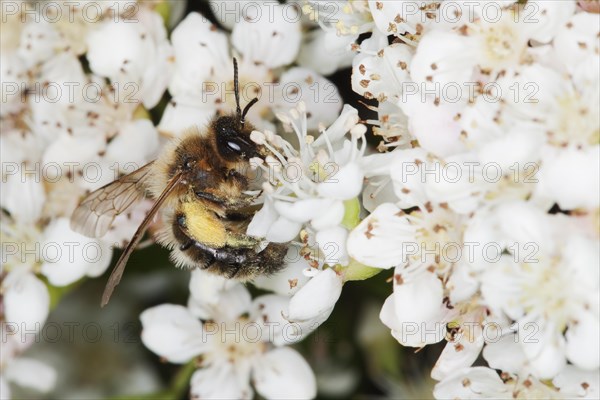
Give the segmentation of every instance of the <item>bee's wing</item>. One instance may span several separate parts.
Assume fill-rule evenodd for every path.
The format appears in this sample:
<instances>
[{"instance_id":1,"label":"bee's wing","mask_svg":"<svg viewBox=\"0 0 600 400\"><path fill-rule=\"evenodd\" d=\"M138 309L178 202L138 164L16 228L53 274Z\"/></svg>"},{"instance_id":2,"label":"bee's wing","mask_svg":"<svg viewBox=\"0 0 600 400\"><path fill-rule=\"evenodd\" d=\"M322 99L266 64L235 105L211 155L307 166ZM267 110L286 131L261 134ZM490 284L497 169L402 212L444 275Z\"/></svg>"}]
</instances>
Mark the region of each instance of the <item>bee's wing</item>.
<instances>
[{"instance_id":1,"label":"bee's wing","mask_svg":"<svg viewBox=\"0 0 600 400\"><path fill-rule=\"evenodd\" d=\"M161 194L156 200L154 204L137 230L118 260L110 276L105 288L102 298L101 306L104 307L109 301L115 287L119 284L129 257L140 241L145 231L152 221L155 215L162 206L165 201L181 180L181 174L179 173L172 177Z\"/></svg>"},{"instance_id":2,"label":"bee's wing","mask_svg":"<svg viewBox=\"0 0 600 400\"><path fill-rule=\"evenodd\" d=\"M152 161L137 170L117 180L98 189L87 196L74 211L71 218L71 229L89 237L102 237L109 229L112 223L117 216L126 211L138 201L144 198L151 172Z\"/></svg>"}]
</instances>

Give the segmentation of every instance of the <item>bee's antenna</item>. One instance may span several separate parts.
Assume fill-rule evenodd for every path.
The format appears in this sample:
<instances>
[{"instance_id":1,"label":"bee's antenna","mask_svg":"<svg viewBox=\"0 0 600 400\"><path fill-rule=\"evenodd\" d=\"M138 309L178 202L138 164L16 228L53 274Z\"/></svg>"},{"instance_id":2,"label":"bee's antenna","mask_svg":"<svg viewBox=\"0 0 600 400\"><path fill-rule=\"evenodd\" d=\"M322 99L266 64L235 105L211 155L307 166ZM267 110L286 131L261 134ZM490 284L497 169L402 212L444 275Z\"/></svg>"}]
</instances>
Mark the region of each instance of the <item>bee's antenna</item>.
<instances>
[{"instance_id":1,"label":"bee's antenna","mask_svg":"<svg viewBox=\"0 0 600 400\"><path fill-rule=\"evenodd\" d=\"M245 107L242 113L241 117L241 121L242 127L244 124L246 115L250 108L259 100L258 97L256 97L250 101Z\"/></svg>"},{"instance_id":2,"label":"bee's antenna","mask_svg":"<svg viewBox=\"0 0 600 400\"><path fill-rule=\"evenodd\" d=\"M234 56L233 60L234 68L234 91L236 102L236 111L241 123L242 123L243 126L243 116L240 105L239 87L238 70L238 65L237 60Z\"/></svg>"}]
</instances>

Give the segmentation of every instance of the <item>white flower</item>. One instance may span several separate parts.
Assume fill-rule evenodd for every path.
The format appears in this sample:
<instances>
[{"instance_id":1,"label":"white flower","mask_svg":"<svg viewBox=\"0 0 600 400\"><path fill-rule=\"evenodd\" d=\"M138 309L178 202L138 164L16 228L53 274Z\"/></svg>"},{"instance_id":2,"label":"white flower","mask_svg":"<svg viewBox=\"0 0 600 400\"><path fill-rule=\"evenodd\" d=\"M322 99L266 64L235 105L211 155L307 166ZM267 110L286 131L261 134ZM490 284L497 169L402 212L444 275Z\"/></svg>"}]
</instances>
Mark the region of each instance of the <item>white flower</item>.
<instances>
[{"instance_id":1,"label":"white flower","mask_svg":"<svg viewBox=\"0 0 600 400\"><path fill-rule=\"evenodd\" d=\"M396 43L378 51L374 55L365 50L355 57L353 62L352 87L355 92L360 94L369 99L373 98L377 99L380 103L388 100L394 103L398 102L407 82L411 82L409 66L414 52L410 46L400 43Z\"/></svg>"},{"instance_id":2,"label":"white flower","mask_svg":"<svg viewBox=\"0 0 600 400\"><path fill-rule=\"evenodd\" d=\"M573 366L569 365L564 368L562 372L553 379L552 382L561 392L566 393L575 397L589 399L597 398L600 394L600 371L583 371Z\"/></svg>"},{"instance_id":3,"label":"white flower","mask_svg":"<svg viewBox=\"0 0 600 400\"><path fill-rule=\"evenodd\" d=\"M344 281L344 271L331 268L321 270L314 268L304 256L301 247L291 245L285 259L286 265L281 271L271 276L262 276L255 279L252 283L257 287L275 292L276 294L266 298L271 299L262 310L265 320L278 322L282 326L289 325L295 327L286 331L284 336L280 330L272 341L276 344L289 344L303 339L320 326L330 316L341 293Z\"/></svg>"},{"instance_id":4,"label":"white flower","mask_svg":"<svg viewBox=\"0 0 600 400\"><path fill-rule=\"evenodd\" d=\"M411 347L422 347L428 344L436 343L444 339L447 319L445 315L447 311L443 303L443 289L442 284L434 273L423 272L404 285L400 274L395 275L394 293L387 298L382 308L380 315L381 321L391 329L392 336L403 345Z\"/></svg>"},{"instance_id":5,"label":"white flower","mask_svg":"<svg viewBox=\"0 0 600 400\"><path fill-rule=\"evenodd\" d=\"M597 342L599 337L598 272L595 266L600 260L600 254L592 239L574 229L569 229L569 234L562 237L560 227L564 222L556 216L549 216L526 203L507 203L481 218L475 227L475 233L464 233L471 240L491 239L500 249L509 252L495 257L480 257L472 266L481 273L483 303L497 312L502 312L517 323L519 332L519 342L529 366L529 372L542 379L552 378L561 371L567 360L583 369L597 369L600 365Z\"/></svg>"},{"instance_id":6,"label":"white flower","mask_svg":"<svg viewBox=\"0 0 600 400\"><path fill-rule=\"evenodd\" d=\"M190 308L169 304L164 304L144 311L140 317L143 326L142 339L145 345L157 354L174 363L183 363L196 358L200 368L193 375L191 381L191 396L202 398L253 398L253 390L250 385L251 380L258 394L266 398L313 398L316 394L316 383L314 375L306 361L295 351L286 347L274 347L270 342L271 334L265 329L267 320L260 311L269 307L270 299L266 295L252 303L248 292L240 283L218 293L219 302L201 308L210 313L203 322L193 312L198 308L193 305L203 294L194 292L200 288L196 285L191 285L192 294Z\"/></svg>"},{"instance_id":7,"label":"white flower","mask_svg":"<svg viewBox=\"0 0 600 400\"><path fill-rule=\"evenodd\" d=\"M302 38L300 19L285 16L291 9L273 1L258 5L257 14L244 16L234 24L231 36L219 30L200 14L191 13L173 30L172 39L175 56L175 71L168 87L173 99L166 109L159 126L160 130L176 135L193 125L203 127L216 112L229 112L235 109L232 55L238 54L240 93L242 106L258 96L259 100L249 111L247 120L261 128L271 128L274 114L280 110L288 110L301 100L307 104L309 128L316 129L321 122L327 124L332 121L331 116L338 112L342 104L340 96L335 86L325 78L310 70L298 68L284 73L284 67L294 62L298 55Z\"/></svg>"},{"instance_id":8,"label":"white flower","mask_svg":"<svg viewBox=\"0 0 600 400\"><path fill-rule=\"evenodd\" d=\"M61 104L44 102L36 105L34 112L35 124L33 131L38 135L45 130L49 144L43 153L41 166L42 170L48 164L60 167L59 175L52 178L54 182L62 181L67 182L78 188L79 192L74 197L80 196L83 189L94 190L115 180L120 174L132 172L155 158L160 146L158 130L153 125L144 110L136 103L127 101L127 93L98 85L102 89L97 98L76 98L73 104ZM69 204L57 204L63 207L62 215L69 215L75 206Z\"/></svg>"},{"instance_id":9,"label":"white flower","mask_svg":"<svg viewBox=\"0 0 600 400\"><path fill-rule=\"evenodd\" d=\"M120 90L135 89L135 100L144 104L145 108L152 108L158 103L168 85L173 63L173 51L167 39L167 35L163 20L160 15L145 8L140 8L131 21L124 18L108 19L104 20L97 29L89 33L87 40L88 51L87 56L92 71L101 76L109 78L113 84L118 85Z\"/></svg>"},{"instance_id":10,"label":"white flower","mask_svg":"<svg viewBox=\"0 0 600 400\"><path fill-rule=\"evenodd\" d=\"M598 15L593 13L577 13L571 17L568 21L565 21L558 31L554 39L552 46L554 50L553 58L559 63L564 64L568 72L574 72L582 62L586 62L589 58L598 55L599 45L597 39L598 29Z\"/></svg>"},{"instance_id":11,"label":"white flower","mask_svg":"<svg viewBox=\"0 0 600 400\"><path fill-rule=\"evenodd\" d=\"M477 11L473 22L465 25L461 25L451 32L436 30L425 35L420 42L411 66L414 81L421 83L438 83L442 84L474 82L476 68L488 78L482 77L485 82L489 77L493 80L502 71L511 71L528 59L528 42L532 39L547 42L558 32L559 22L566 21L574 11L574 2L558 2L556 6L548 6L543 2L536 2L540 8L546 9L541 13L549 24L535 23L527 20L524 12L509 8L498 10L500 17L497 21L486 15L485 8Z\"/></svg>"},{"instance_id":12,"label":"white flower","mask_svg":"<svg viewBox=\"0 0 600 400\"><path fill-rule=\"evenodd\" d=\"M36 180L40 177L31 177L22 181L20 176L14 186L5 187L2 205L10 214L2 213L2 229L0 233L3 249L3 277L0 289L4 296L4 313L9 323L26 324L32 328L40 329L47 317L50 303L49 294L45 284L38 278L38 274L43 275L52 285L63 286L73 283L85 276L97 276L103 273L110 263L112 251L106 244L96 239L87 238L72 231L67 218L58 218L48 224L42 220L42 203L45 197L42 182ZM30 188L25 192L22 188Z\"/></svg>"},{"instance_id":13,"label":"white flower","mask_svg":"<svg viewBox=\"0 0 600 400\"><path fill-rule=\"evenodd\" d=\"M594 186L597 180L595 176L598 153L598 139L600 134L598 93L600 86L597 72L598 56L581 59L571 76L539 64L527 66L498 80L497 91L503 93L501 101L489 102L482 95L462 113L461 123L467 142L479 156L482 162L497 163L504 169L520 169L516 177L519 182L539 182L534 191L536 201L551 205L557 203L563 209L585 208L593 209L599 202ZM591 174L580 174L581 168L589 170ZM507 151L508 147L513 147L517 151ZM569 188L564 187L565 182L569 183Z\"/></svg>"},{"instance_id":14,"label":"white flower","mask_svg":"<svg viewBox=\"0 0 600 400\"><path fill-rule=\"evenodd\" d=\"M248 232L252 236L265 237L267 241L286 242L295 238L304 225L313 232L312 241L319 231L340 226L344 215L344 201L350 200L359 195L362 188L363 174L360 164L360 159L365 149L364 126L358 123L357 110L347 105L340 117L316 140L307 134L307 120L306 111L301 104L288 115L280 115L281 120L295 134L300 145L300 149L295 149L290 143L269 132L263 133L257 132L253 133L254 140L260 145L265 145L275 155L268 157L260 167L270 182L265 182L266 196L265 206L255 217L249 227ZM338 246L338 259L342 261L345 257L344 249ZM344 139L347 132L351 132L351 139ZM327 243L316 243L323 246Z\"/></svg>"},{"instance_id":15,"label":"white flower","mask_svg":"<svg viewBox=\"0 0 600 400\"><path fill-rule=\"evenodd\" d=\"M554 200L562 209L569 210L580 208L595 209L600 203L600 180L599 171L597 167L600 162L600 145L584 150L579 150L574 148L560 149L548 149L543 160L543 165L538 174L539 184L535 193L543 199Z\"/></svg>"},{"instance_id":16,"label":"white flower","mask_svg":"<svg viewBox=\"0 0 600 400\"><path fill-rule=\"evenodd\" d=\"M258 165L270 181L264 183L265 199L263 207L254 217L248 228L248 234L274 242L288 242L294 240L300 233L301 249L294 255L287 254L291 261L282 272L273 277L259 279L257 284L263 287L274 287L278 293L290 292L285 286L287 278L289 286L299 287L288 302L283 302L279 310L285 320L300 324L303 335L315 329L329 317L341 293L346 268L350 263L346 244L348 229L344 224L347 203L354 202L362 189L363 177L360 160L365 148L364 126L358 123L357 110L347 105L340 117L315 140L306 131L306 113L302 103L288 115L279 115L285 125L296 134L300 149L296 149L288 142L270 132L253 132L253 139L260 145L265 145L273 155L267 157L266 162ZM309 263L295 261L300 257ZM344 139L349 131L352 139Z\"/></svg>"}]
</instances>

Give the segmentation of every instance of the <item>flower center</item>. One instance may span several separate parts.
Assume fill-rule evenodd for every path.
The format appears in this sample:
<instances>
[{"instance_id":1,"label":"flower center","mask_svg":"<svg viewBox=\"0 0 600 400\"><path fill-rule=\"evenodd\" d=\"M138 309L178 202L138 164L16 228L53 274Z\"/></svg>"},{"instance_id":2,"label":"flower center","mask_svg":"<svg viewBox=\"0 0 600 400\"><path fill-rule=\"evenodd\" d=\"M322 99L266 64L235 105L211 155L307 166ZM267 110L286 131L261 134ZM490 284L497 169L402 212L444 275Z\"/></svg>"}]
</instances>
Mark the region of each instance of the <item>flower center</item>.
<instances>
[{"instance_id":1,"label":"flower center","mask_svg":"<svg viewBox=\"0 0 600 400\"><path fill-rule=\"evenodd\" d=\"M497 70L511 65L517 63L520 58L526 43L517 30L518 26L507 17L497 23L489 25L482 33L482 40L481 44L483 57L480 61L480 66L484 71Z\"/></svg>"},{"instance_id":2,"label":"flower center","mask_svg":"<svg viewBox=\"0 0 600 400\"><path fill-rule=\"evenodd\" d=\"M541 316L554 322L558 331L564 330L574 314L574 307L577 301L572 297L577 297L576 293L571 289L569 273L561 273L561 267L557 259L549 260L549 266L542 261L530 264L526 263L521 265L524 274L521 292L523 296L517 301L521 304L525 306L525 312Z\"/></svg>"},{"instance_id":3,"label":"flower center","mask_svg":"<svg viewBox=\"0 0 600 400\"><path fill-rule=\"evenodd\" d=\"M599 115L597 110L593 110L585 100L577 93L558 98L559 112L556 116L557 120L553 125L558 129L547 131L548 141L555 146L565 146L570 143L574 143L579 146L591 146L600 143L600 127L598 124Z\"/></svg>"},{"instance_id":4,"label":"flower center","mask_svg":"<svg viewBox=\"0 0 600 400\"><path fill-rule=\"evenodd\" d=\"M259 326L250 322L245 318L241 318L236 321L231 322L209 323L214 325L206 327L209 332L216 332L216 334L211 336L215 343L215 354L218 358L225 359L232 364L236 364L252 358L262 353L266 350L265 345L260 339L261 330Z\"/></svg>"},{"instance_id":5,"label":"flower center","mask_svg":"<svg viewBox=\"0 0 600 400\"><path fill-rule=\"evenodd\" d=\"M35 226L28 224L17 224L3 214L3 219L0 231L0 241L2 244L3 272L8 272L17 267L25 267L32 271L37 272L36 270L41 264L41 249L39 248L41 240L41 233Z\"/></svg>"},{"instance_id":6,"label":"flower center","mask_svg":"<svg viewBox=\"0 0 600 400\"><path fill-rule=\"evenodd\" d=\"M461 233L455 217L449 212L440 207L433 210L425 214L421 212L412 213L409 217L410 222L416 225L415 241L419 251L409 257L409 265L419 265L427 268L434 267L437 273L442 273L447 270L452 264L460 259L462 251L459 244L461 243Z\"/></svg>"}]
</instances>

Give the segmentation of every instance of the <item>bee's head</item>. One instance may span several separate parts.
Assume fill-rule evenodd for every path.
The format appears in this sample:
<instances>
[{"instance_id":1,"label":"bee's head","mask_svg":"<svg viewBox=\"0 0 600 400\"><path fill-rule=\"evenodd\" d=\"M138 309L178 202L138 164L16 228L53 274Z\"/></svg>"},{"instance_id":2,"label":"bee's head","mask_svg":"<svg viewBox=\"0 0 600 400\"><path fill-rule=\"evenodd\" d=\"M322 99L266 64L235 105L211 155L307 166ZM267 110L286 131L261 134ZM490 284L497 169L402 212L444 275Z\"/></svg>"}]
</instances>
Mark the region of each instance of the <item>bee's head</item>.
<instances>
[{"instance_id":1,"label":"bee's head","mask_svg":"<svg viewBox=\"0 0 600 400\"><path fill-rule=\"evenodd\" d=\"M214 122L213 127L215 133L217 149L222 157L231 161L242 158L246 160L259 155L258 147L250 138L250 134L253 128L252 126L246 126L245 118L248 111L259 99L255 98L248 103L242 111L240 104L238 70L238 66L236 58L233 59L234 69L234 90L236 101L236 114L220 117Z\"/></svg>"},{"instance_id":2,"label":"bee's head","mask_svg":"<svg viewBox=\"0 0 600 400\"><path fill-rule=\"evenodd\" d=\"M220 117L214 122L213 127L215 134L216 146L220 155L227 160L232 161L242 159L249 160L250 158L259 156L259 150L257 145L250 138L250 133L253 127L245 126L240 126L240 122L237 115L229 115Z\"/></svg>"}]
</instances>

